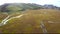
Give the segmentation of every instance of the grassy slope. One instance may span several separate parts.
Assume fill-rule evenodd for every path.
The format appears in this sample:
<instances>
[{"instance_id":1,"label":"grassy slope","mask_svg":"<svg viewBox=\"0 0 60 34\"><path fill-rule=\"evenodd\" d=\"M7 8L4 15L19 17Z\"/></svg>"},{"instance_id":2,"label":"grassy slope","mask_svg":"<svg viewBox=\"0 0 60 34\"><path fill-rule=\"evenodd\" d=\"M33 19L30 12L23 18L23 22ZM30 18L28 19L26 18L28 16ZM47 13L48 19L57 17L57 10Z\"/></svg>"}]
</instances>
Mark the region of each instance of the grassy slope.
<instances>
[{"instance_id":1,"label":"grassy slope","mask_svg":"<svg viewBox=\"0 0 60 34\"><path fill-rule=\"evenodd\" d=\"M39 10L28 10L23 14L27 14L23 16L23 17L15 19L10 20L5 26L1 26L0 28L0 32L8 33L6 32L11 33L9 32L13 33L16 32L14 33L21 32L26 32L30 33L35 32L40 32L41 34L42 30L40 26L40 23L42 20L45 25L48 32L55 32L60 33L60 26L59 28L60 24L60 11L56 10L48 9L41 9ZM47 21L51 21L55 23L50 23ZM1 19L1 18L0 17L0 19Z\"/></svg>"},{"instance_id":2,"label":"grassy slope","mask_svg":"<svg viewBox=\"0 0 60 34\"><path fill-rule=\"evenodd\" d=\"M0 13L0 22L5 18L9 15Z\"/></svg>"}]
</instances>

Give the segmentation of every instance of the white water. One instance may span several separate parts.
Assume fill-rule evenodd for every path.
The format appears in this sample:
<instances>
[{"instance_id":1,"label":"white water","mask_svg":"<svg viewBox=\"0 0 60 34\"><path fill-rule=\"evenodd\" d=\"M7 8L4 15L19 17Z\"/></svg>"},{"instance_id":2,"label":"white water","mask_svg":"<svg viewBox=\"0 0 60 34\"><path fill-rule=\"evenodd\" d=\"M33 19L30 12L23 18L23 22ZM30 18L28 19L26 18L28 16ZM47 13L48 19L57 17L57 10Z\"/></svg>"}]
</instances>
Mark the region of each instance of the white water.
<instances>
[{"instance_id":1,"label":"white water","mask_svg":"<svg viewBox=\"0 0 60 34\"><path fill-rule=\"evenodd\" d=\"M11 16L6 17L3 21L2 19L2 22L0 24L0 26L2 26L6 24L7 24L8 21L15 18L19 18L23 16L23 14L15 17L8 18Z\"/></svg>"}]
</instances>

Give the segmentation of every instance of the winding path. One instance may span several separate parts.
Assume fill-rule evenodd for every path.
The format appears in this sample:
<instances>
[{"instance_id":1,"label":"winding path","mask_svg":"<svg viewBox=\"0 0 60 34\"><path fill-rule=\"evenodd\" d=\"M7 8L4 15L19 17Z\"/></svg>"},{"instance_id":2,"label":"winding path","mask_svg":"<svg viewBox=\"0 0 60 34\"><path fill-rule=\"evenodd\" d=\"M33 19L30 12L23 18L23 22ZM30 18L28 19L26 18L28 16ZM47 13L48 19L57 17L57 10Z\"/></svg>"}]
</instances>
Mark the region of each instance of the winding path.
<instances>
[{"instance_id":1,"label":"winding path","mask_svg":"<svg viewBox=\"0 0 60 34\"><path fill-rule=\"evenodd\" d=\"M42 20L40 26L41 27L44 34L48 33L47 32L47 30Z\"/></svg>"},{"instance_id":2,"label":"winding path","mask_svg":"<svg viewBox=\"0 0 60 34\"><path fill-rule=\"evenodd\" d=\"M0 26L1 26L5 25L8 21L15 18L19 18L23 16L23 14L15 17L11 17L10 19L10 16L7 17L3 20L2 21L0 24Z\"/></svg>"}]
</instances>

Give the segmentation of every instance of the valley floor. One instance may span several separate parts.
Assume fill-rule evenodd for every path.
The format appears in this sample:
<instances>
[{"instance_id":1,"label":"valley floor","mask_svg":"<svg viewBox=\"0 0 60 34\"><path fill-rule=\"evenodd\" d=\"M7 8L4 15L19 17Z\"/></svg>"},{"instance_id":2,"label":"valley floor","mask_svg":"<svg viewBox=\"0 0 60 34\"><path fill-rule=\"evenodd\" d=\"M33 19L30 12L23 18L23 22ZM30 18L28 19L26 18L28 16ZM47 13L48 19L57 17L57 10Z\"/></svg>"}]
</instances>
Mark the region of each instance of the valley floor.
<instances>
[{"instance_id":1,"label":"valley floor","mask_svg":"<svg viewBox=\"0 0 60 34\"><path fill-rule=\"evenodd\" d=\"M11 13L12 16L10 18L6 19L5 18L9 15L1 14L0 15L0 22L2 23L3 21L3 25L5 22L5 25L0 26L0 33L60 33L60 10L48 9L40 9L38 10L27 10L21 14L20 15L16 14L12 15ZM2 20L5 19L4 21ZM16 15L18 16L15 16ZM7 20L8 20L8 21L7 22ZM1 24L0 23L0 25L1 25Z\"/></svg>"}]
</instances>

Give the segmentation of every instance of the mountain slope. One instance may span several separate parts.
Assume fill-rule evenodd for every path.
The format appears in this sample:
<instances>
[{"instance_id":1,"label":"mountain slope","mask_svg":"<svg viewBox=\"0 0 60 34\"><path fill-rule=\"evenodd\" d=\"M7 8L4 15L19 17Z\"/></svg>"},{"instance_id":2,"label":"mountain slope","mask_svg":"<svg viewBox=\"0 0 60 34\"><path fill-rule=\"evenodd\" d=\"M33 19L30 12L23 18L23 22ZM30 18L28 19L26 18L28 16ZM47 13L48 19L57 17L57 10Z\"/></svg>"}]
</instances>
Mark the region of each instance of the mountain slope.
<instances>
[{"instance_id":1,"label":"mountain slope","mask_svg":"<svg viewBox=\"0 0 60 34\"><path fill-rule=\"evenodd\" d=\"M56 9L60 10L60 7L59 7L52 5L46 5L48 4L44 5L40 5L32 3L7 3L0 6L0 12L3 12L1 13L6 12L9 14L10 14L14 13L19 12L19 13L26 10L31 10L44 9Z\"/></svg>"},{"instance_id":2,"label":"mountain slope","mask_svg":"<svg viewBox=\"0 0 60 34\"><path fill-rule=\"evenodd\" d=\"M23 3L7 3L1 6L1 12L12 12L10 13L17 12L24 11L28 9L39 9L41 7L37 4L33 4L27 3L29 4Z\"/></svg>"}]
</instances>

